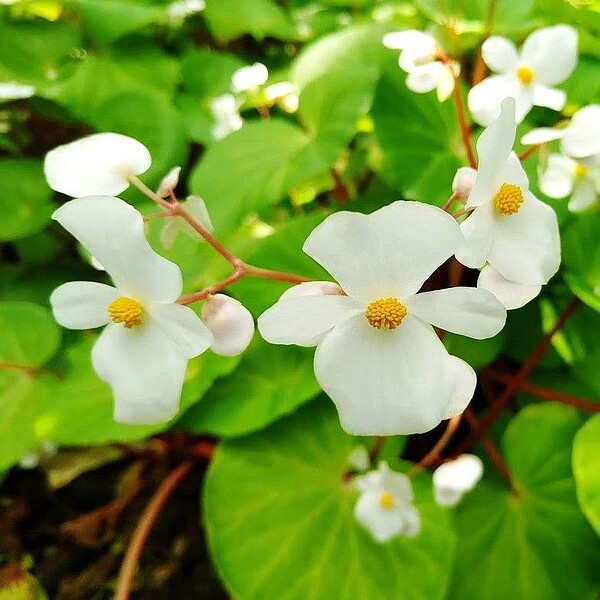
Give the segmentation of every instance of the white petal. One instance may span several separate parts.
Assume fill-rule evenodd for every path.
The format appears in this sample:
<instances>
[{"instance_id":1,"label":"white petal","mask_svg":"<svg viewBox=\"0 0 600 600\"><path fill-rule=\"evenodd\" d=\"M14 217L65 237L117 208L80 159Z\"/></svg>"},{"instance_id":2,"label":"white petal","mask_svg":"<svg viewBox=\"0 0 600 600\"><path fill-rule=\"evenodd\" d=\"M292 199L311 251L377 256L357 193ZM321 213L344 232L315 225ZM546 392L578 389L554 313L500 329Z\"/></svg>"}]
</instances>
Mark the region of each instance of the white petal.
<instances>
[{"instance_id":1,"label":"white petal","mask_svg":"<svg viewBox=\"0 0 600 600\"><path fill-rule=\"evenodd\" d=\"M493 209L490 203L486 203L476 208L465 220L461 222L460 227L464 237L464 242L456 253L456 259L464 265L470 268L481 268L485 263L493 246L494 238L494 226Z\"/></svg>"},{"instance_id":2,"label":"white petal","mask_svg":"<svg viewBox=\"0 0 600 600\"><path fill-rule=\"evenodd\" d=\"M487 78L472 88L468 94L468 107L475 121L482 125L488 125L500 115L500 108L502 100L508 97L516 97L519 92L519 87L515 81L510 78L500 75L496 75Z\"/></svg>"},{"instance_id":3,"label":"white petal","mask_svg":"<svg viewBox=\"0 0 600 600\"><path fill-rule=\"evenodd\" d=\"M529 192L525 192L525 200L517 214L506 216L498 216L495 220L494 244L488 262L507 279L519 283L533 285L545 284L557 272L560 262L560 241L556 216L552 208L536 198Z\"/></svg>"},{"instance_id":4,"label":"white petal","mask_svg":"<svg viewBox=\"0 0 600 600\"><path fill-rule=\"evenodd\" d=\"M506 310L491 293L469 287L456 287L417 294L406 301L406 306L409 312L424 321L444 330L477 339L485 339L493 336L500 332L506 321Z\"/></svg>"},{"instance_id":5,"label":"white petal","mask_svg":"<svg viewBox=\"0 0 600 600\"><path fill-rule=\"evenodd\" d=\"M567 79L577 64L577 51L578 35L575 29L567 25L558 25L556 26L539 29L528 36L521 49L521 56L524 62L533 69L536 80L548 85L556 85Z\"/></svg>"},{"instance_id":6,"label":"white petal","mask_svg":"<svg viewBox=\"0 0 600 600\"><path fill-rule=\"evenodd\" d=\"M521 162L515 153L511 152L502 171L499 176L498 185L498 189L494 190L493 196L495 196L498 190L503 183L507 183L516 185L521 189L523 193L529 189L529 181L527 175L524 170Z\"/></svg>"},{"instance_id":7,"label":"white petal","mask_svg":"<svg viewBox=\"0 0 600 600\"><path fill-rule=\"evenodd\" d=\"M564 91L539 84L533 84L533 105L547 107L557 111L561 111L566 102L566 94Z\"/></svg>"},{"instance_id":8,"label":"white petal","mask_svg":"<svg viewBox=\"0 0 600 600\"><path fill-rule=\"evenodd\" d=\"M367 493L360 496L355 506L354 513L355 519L369 531L377 542L382 543L387 541L401 534L404 525L404 521L400 507L382 508L380 505L379 495L372 493Z\"/></svg>"},{"instance_id":9,"label":"white petal","mask_svg":"<svg viewBox=\"0 0 600 600\"><path fill-rule=\"evenodd\" d=\"M444 463L434 471L433 478L433 487L440 488L450 489L462 492L472 490L482 477L483 471L483 464L480 458L474 455L468 454L463 454L455 460Z\"/></svg>"},{"instance_id":10,"label":"white petal","mask_svg":"<svg viewBox=\"0 0 600 600\"><path fill-rule=\"evenodd\" d=\"M455 83L455 77L453 71L446 66L445 65L441 72L437 83L436 92L438 101L442 102L446 100L452 93L454 89Z\"/></svg>"},{"instance_id":11,"label":"white petal","mask_svg":"<svg viewBox=\"0 0 600 600\"><path fill-rule=\"evenodd\" d=\"M92 363L96 372L112 389L115 404L114 417L117 422L147 424L169 421L177 413L185 372L187 360L173 343L159 328L149 323L142 326L127 329L120 325L114 324L108 325L95 344L92 351Z\"/></svg>"},{"instance_id":12,"label":"white petal","mask_svg":"<svg viewBox=\"0 0 600 600\"><path fill-rule=\"evenodd\" d=\"M587 210L596 204L597 198L597 189L591 179L586 178L576 183L571 197L568 204L568 209L573 212L579 212Z\"/></svg>"},{"instance_id":13,"label":"white petal","mask_svg":"<svg viewBox=\"0 0 600 600\"><path fill-rule=\"evenodd\" d=\"M94 195L116 195L129 188L129 175L138 175L148 170L151 164L151 157L147 148L135 139L117 133L101 133L88 136L54 149L46 155L44 163L44 172L51 188L62 193L75 197Z\"/></svg>"},{"instance_id":14,"label":"white petal","mask_svg":"<svg viewBox=\"0 0 600 600\"><path fill-rule=\"evenodd\" d=\"M413 501L413 492L410 478L405 474L392 471L384 460L379 464L379 471L381 475L382 487L392 495L396 501L401 501L404 503L409 503Z\"/></svg>"},{"instance_id":15,"label":"white petal","mask_svg":"<svg viewBox=\"0 0 600 600\"><path fill-rule=\"evenodd\" d=\"M536 145L559 139L563 136L565 130L553 128L539 128L530 131L521 138L521 143L525 145Z\"/></svg>"},{"instance_id":16,"label":"white petal","mask_svg":"<svg viewBox=\"0 0 600 600\"><path fill-rule=\"evenodd\" d=\"M182 355L189 359L196 357L209 348L213 341L212 333L191 308L177 304L164 304L154 303L146 307L153 321L153 326L157 327L168 338Z\"/></svg>"},{"instance_id":17,"label":"white petal","mask_svg":"<svg viewBox=\"0 0 600 600\"><path fill-rule=\"evenodd\" d=\"M211 346L212 351L223 356L235 356L242 353L251 342L254 332L254 320L252 314L242 303L231 297L221 294L216 294L207 300L202 307L202 317L204 322L213 334L214 340Z\"/></svg>"},{"instance_id":18,"label":"white petal","mask_svg":"<svg viewBox=\"0 0 600 600\"><path fill-rule=\"evenodd\" d=\"M28 98L34 95L36 90L33 86L11 82L0 82L0 101L22 99Z\"/></svg>"},{"instance_id":19,"label":"white petal","mask_svg":"<svg viewBox=\"0 0 600 600\"><path fill-rule=\"evenodd\" d=\"M572 192L575 175L575 170L577 163L569 158L559 154L553 153L548 158L546 169L539 176L538 184L542 192L546 195L552 198L562 198L567 196Z\"/></svg>"},{"instance_id":20,"label":"white petal","mask_svg":"<svg viewBox=\"0 0 600 600\"><path fill-rule=\"evenodd\" d=\"M181 271L177 265L157 254L150 246L145 238L143 218L139 212L122 200L108 196L91 196L70 201L55 211L52 217L73 235L104 267L110 275L118 288L142 302L174 302L181 293L182 285Z\"/></svg>"},{"instance_id":21,"label":"white petal","mask_svg":"<svg viewBox=\"0 0 600 600\"><path fill-rule=\"evenodd\" d=\"M437 45L435 39L429 35L417 30L406 30L404 31L392 32L383 36L383 45L390 49L409 50L410 53L416 56L426 57L435 55L437 49Z\"/></svg>"},{"instance_id":22,"label":"white petal","mask_svg":"<svg viewBox=\"0 0 600 600\"><path fill-rule=\"evenodd\" d=\"M574 114L569 125L564 129L561 141L561 152L575 158L580 158L594 155L600 153L600 105L596 104L582 108Z\"/></svg>"},{"instance_id":23,"label":"white petal","mask_svg":"<svg viewBox=\"0 0 600 600\"><path fill-rule=\"evenodd\" d=\"M518 67L518 58L517 51L512 41L506 38L498 36L492 36L485 41L482 45L481 51L483 60L491 70L500 73L504 73L513 72Z\"/></svg>"},{"instance_id":24,"label":"white petal","mask_svg":"<svg viewBox=\"0 0 600 600\"><path fill-rule=\"evenodd\" d=\"M249 89L263 85L268 80L268 68L263 64L258 62L251 65L246 66L237 70L233 73L231 82L232 88L235 92L240 92L249 90Z\"/></svg>"},{"instance_id":25,"label":"white petal","mask_svg":"<svg viewBox=\"0 0 600 600\"><path fill-rule=\"evenodd\" d=\"M308 281L291 287L284 291L280 298L280 300L287 298L309 295L343 295L343 291L340 286L332 282L324 281Z\"/></svg>"},{"instance_id":26,"label":"white petal","mask_svg":"<svg viewBox=\"0 0 600 600\"><path fill-rule=\"evenodd\" d=\"M403 525L402 534L408 538L413 538L419 534L421 530L421 520L419 512L412 506L410 506L405 508L403 515Z\"/></svg>"},{"instance_id":27,"label":"white petal","mask_svg":"<svg viewBox=\"0 0 600 600\"><path fill-rule=\"evenodd\" d=\"M370 471L363 475L358 476L354 479L354 483L358 490L364 493L380 493L384 491L381 470Z\"/></svg>"},{"instance_id":28,"label":"white petal","mask_svg":"<svg viewBox=\"0 0 600 600\"><path fill-rule=\"evenodd\" d=\"M443 419L449 419L463 413L471 400L474 394L477 382L477 377L475 372L469 364L457 357L449 355L445 363L445 368L454 383L452 394L444 412Z\"/></svg>"},{"instance_id":29,"label":"white petal","mask_svg":"<svg viewBox=\"0 0 600 600\"><path fill-rule=\"evenodd\" d=\"M529 285L516 283L508 280L501 275L498 271L488 264L482 269L477 282L477 287L490 292L509 310L520 308L538 296L541 291L541 285Z\"/></svg>"},{"instance_id":30,"label":"white petal","mask_svg":"<svg viewBox=\"0 0 600 600\"><path fill-rule=\"evenodd\" d=\"M95 282L78 282L66 283L57 288L50 297L50 301L54 317L59 324L70 329L88 329L97 327L107 324L110 320L107 310L109 304L118 297L122 295L120 291L111 286Z\"/></svg>"},{"instance_id":31,"label":"white petal","mask_svg":"<svg viewBox=\"0 0 600 600\"><path fill-rule=\"evenodd\" d=\"M352 317L334 328L317 348L315 356L315 374L320 385L336 404L342 426L348 432L355 435L386 435L420 433L430 430L441 421L455 390L456 379L447 367L448 354L432 328L409 314L395 331L379 330L371 327L363 315Z\"/></svg>"},{"instance_id":32,"label":"white petal","mask_svg":"<svg viewBox=\"0 0 600 600\"><path fill-rule=\"evenodd\" d=\"M156 194L164 198L169 196L172 191L174 190L178 183L181 170L181 166L176 166L171 169L163 178L160 182Z\"/></svg>"},{"instance_id":33,"label":"white petal","mask_svg":"<svg viewBox=\"0 0 600 600\"><path fill-rule=\"evenodd\" d=\"M418 93L425 93L435 90L444 71L446 71L446 67L441 63L436 61L423 65L417 67L407 76L406 83L407 88L412 91Z\"/></svg>"},{"instance_id":34,"label":"white petal","mask_svg":"<svg viewBox=\"0 0 600 600\"><path fill-rule=\"evenodd\" d=\"M364 446L359 444L353 448L348 457L347 460L348 465L354 469L361 472L365 471L369 468L370 464L370 458L368 450Z\"/></svg>"},{"instance_id":35,"label":"white petal","mask_svg":"<svg viewBox=\"0 0 600 600\"><path fill-rule=\"evenodd\" d=\"M338 212L328 217L310 234L303 247L304 251L328 270L347 294L369 302L375 299L387 296L401 297L415 294L432 272L452 255L463 241L460 231L454 219L440 209L420 202L397 201L369 215L347 212Z\"/></svg>"},{"instance_id":36,"label":"white petal","mask_svg":"<svg viewBox=\"0 0 600 600\"><path fill-rule=\"evenodd\" d=\"M263 338L270 343L287 345L292 344L304 344L316 337L331 330L335 326L347 319L364 311L367 306L348 296L328 295L306 295L282 299L262 314L258 319L258 328Z\"/></svg>"}]
</instances>

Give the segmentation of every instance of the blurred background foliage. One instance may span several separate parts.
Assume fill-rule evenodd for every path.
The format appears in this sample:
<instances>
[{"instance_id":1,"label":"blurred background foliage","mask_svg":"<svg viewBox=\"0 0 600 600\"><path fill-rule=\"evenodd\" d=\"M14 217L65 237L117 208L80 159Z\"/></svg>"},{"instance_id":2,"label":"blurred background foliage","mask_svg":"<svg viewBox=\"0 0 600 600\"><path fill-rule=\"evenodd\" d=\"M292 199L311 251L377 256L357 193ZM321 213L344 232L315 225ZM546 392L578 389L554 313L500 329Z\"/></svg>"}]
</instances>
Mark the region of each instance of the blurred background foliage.
<instances>
[{"instance_id":1,"label":"blurred background foliage","mask_svg":"<svg viewBox=\"0 0 600 600\"><path fill-rule=\"evenodd\" d=\"M154 166L141 178L153 188L172 166L183 166L177 195L197 194L205 198L218 238L247 262L322 279L326 273L300 251L307 234L330 212L343 209L369 212L401 197L441 206L448 197L454 172L465 162L452 100L440 104L433 94L417 95L407 91L396 54L381 45L382 34L404 28L429 29L461 64L466 82L487 32L488 0L206 0L205 8L181 15L167 2L147 0L0 0L0 409L0 473L49 441L61 447L131 443L172 430L223 437L204 489L210 552L225 585L237 599L298 598L385 598L425 600L592 599L600 589L600 521L600 418L557 404L543 403L523 391L491 432L507 461L517 492L508 492L490 465L486 479L453 515L433 504L428 474L416 478L417 505L423 516L423 533L415 540L400 540L378 547L352 520L352 494L338 484L356 440L344 434L314 379L310 349L270 346L257 337L243 357L221 358L208 352L189 363L180 414L174 423L141 427L114 423L110 390L91 370L89 355L96 333L60 330L51 317L47 297L58 284L75 279L103 280L71 238L51 220L51 213L66 198L52 192L43 177L42 160L49 149L95 131L114 131L134 137L150 148ZM474 403L481 410L498 384L485 374L498 365L510 371L521 363L575 294L584 304L557 336L530 381L596 402L600 399L600 301L593 291L600 283L600 214L569 215L564 202L546 199L560 217L564 267L536 301L510 315L507 329L491 340L477 341L448 334L446 346L481 371L482 387ZM569 98L564 117L537 107L519 128L521 134L536 126L553 124L586 104L600 101L600 3L558 0L497 0L492 31L520 40L535 28L560 23L575 25L580 35L580 61L573 76L563 85ZM267 99L263 87L237 95L244 126L221 140L213 140L211 100L231 91L231 76L238 68L258 61L269 67L269 84L289 80L299 92L297 112ZM149 222L149 237L156 250L181 265L188 293L227 276L229 266L208 247L183 235L169 251L158 244L159 222ZM243 279L228 290L258 316L286 287L271 281ZM131 188L121 196L145 213L154 208ZM426 439L409 442L405 456L417 461ZM32 87L27 98L13 98L5 83ZM0 598L22 598L15 580L0 590ZM536 190L537 161L535 157L524 163ZM394 440L388 459L400 469L396 456L405 440Z\"/></svg>"}]
</instances>

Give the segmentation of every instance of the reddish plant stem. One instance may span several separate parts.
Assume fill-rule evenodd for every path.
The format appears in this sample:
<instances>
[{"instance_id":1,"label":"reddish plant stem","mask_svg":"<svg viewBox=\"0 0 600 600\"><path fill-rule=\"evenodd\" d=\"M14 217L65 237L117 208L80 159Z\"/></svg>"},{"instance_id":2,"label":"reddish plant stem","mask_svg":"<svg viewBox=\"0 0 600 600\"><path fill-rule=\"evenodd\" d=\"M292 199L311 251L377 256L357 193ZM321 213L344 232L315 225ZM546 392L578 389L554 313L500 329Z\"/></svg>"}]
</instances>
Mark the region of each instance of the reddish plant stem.
<instances>
[{"instance_id":1,"label":"reddish plant stem","mask_svg":"<svg viewBox=\"0 0 600 600\"><path fill-rule=\"evenodd\" d=\"M384 444L385 440L384 436L376 436L372 447L369 453L369 459L371 463L374 463L382 449Z\"/></svg>"},{"instance_id":2,"label":"reddish plant stem","mask_svg":"<svg viewBox=\"0 0 600 600\"><path fill-rule=\"evenodd\" d=\"M552 329L543 336L519 370L511 379L501 394L496 398L487 414L471 432L469 436L463 441L457 450L457 454L463 453L485 434L491 425L506 407L525 380L541 359L549 346L553 337L565 324L581 303L578 298L574 298L560 315Z\"/></svg>"},{"instance_id":3,"label":"reddish plant stem","mask_svg":"<svg viewBox=\"0 0 600 600\"><path fill-rule=\"evenodd\" d=\"M130 541L119 573L114 600L128 600L131 587L144 546L152 528L164 505L179 484L191 470L194 464L191 460L181 464L169 474L156 491L143 513Z\"/></svg>"},{"instance_id":4,"label":"reddish plant stem","mask_svg":"<svg viewBox=\"0 0 600 600\"><path fill-rule=\"evenodd\" d=\"M444 204L441 208L446 212L449 212L450 207L458 200L458 196L456 192L453 192L453 193Z\"/></svg>"},{"instance_id":5,"label":"reddish plant stem","mask_svg":"<svg viewBox=\"0 0 600 600\"><path fill-rule=\"evenodd\" d=\"M487 67L481 52L480 52L473 70L472 79L472 88L479 83L485 78L487 71ZM484 41L492 34L494 17L496 5L496 0L488 0L488 9L486 15Z\"/></svg>"},{"instance_id":6,"label":"reddish plant stem","mask_svg":"<svg viewBox=\"0 0 600 600\"><path fill-rule=\"evenodd\" d=\"M556 402L575 407L581 410L591 412L600 412L600 403L592 400L583 399L525 381L520 384L520 389L541 399ZM507 384L512 380L512 374L498 372L490 369L485 371L485 375L497 381Z\"/></svg>"},{"instance_id":7,"label":"reddish plant stem","mask_svg":"<svg viewBox=\"0 0 600 600\"><path fill-rule=\"evenodd\" d=\"M520 154L518 158L522 162L526 160L535 153L541 148L541 144L537 144L539 145L534 145L529 148Z\"/></svg>"},{"instance_id":8,"label":"reddish plant stem","mask_svg":"<svg viewBox=\"0 0 600 600\"><path fill-rule=\"evenodd\" d=\"M63 379L63 374L53 370L41 367L35 367L28 365L12 362L0 362L0 370L6 369L11 370L16 370L21 371L28 374L28 375L35 376L41 373L45 373L49 374L58 379Z\"/></svg>"}]
</instances>

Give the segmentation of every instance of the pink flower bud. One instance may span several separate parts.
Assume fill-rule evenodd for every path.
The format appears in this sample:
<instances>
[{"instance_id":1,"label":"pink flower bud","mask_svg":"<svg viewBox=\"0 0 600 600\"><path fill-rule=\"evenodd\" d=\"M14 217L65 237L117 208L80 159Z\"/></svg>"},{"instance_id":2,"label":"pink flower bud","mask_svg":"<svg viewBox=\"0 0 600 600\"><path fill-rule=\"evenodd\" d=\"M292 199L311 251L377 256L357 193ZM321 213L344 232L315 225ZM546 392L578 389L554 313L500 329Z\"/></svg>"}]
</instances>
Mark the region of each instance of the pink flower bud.
<instances>
[{"instance_id":1,"label":"pink flower bud","mask_svg":"<svg viewBox=\"0 0 600 600\"><path fill-rule=\"evenodd\" d=\"M474 183L477 174L476 170L470 167L460 167L457 171L452 184L452 189L459 200L464 201L468 198Z\"/></svg>"},{"instance_id":2,"label":"pink flower bud","mask_svg":"<svg viewBox=\"0 0 600 600\"><path fill-rule=\"evenodd\" d=\"M171 169L160 182L159 186L157 190L157 195L164 198L169 196L172 191L174 190L177 185L179 178L181 168L182 167L178 166Z\"/></svg>"},{"instance_id":3,"label":"pink flower bud","mask_svg":"<svg viewBox=\"0 0 600 600\"><path fill-rule=\"evenodd\" d=\"M211 348L215 353L224 356L235 356L242 353L248 346L252 339L254 331L254 321L250 312L238 301L228 296L221 294L216 294L208 299L204 304L202 310L202 320L215 337Z\"/></svg>"}]
</instances>

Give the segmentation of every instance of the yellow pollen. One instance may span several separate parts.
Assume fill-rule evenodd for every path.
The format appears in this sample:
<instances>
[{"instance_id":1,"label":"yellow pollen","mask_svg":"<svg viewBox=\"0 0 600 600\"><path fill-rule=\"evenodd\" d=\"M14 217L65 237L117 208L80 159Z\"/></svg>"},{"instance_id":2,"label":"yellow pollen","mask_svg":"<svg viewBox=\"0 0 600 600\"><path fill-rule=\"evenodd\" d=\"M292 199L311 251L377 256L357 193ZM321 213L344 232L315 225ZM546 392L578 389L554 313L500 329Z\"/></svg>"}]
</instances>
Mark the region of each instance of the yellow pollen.
<instances>
[{"instance_id":1,"label":"yellow pollen","mask_svg":"<svg viewBox=\"0 0 600 600\"><path fill-rule=\"evenodd\" d=\"M394 500L391 494L387 492L382 492L379 498L379 503L381 507L385 509L389 509L393 507L394 505Z\"/></svg>"},{"instance_id":2,"label":"yellow pollen","mask_svg":"<svg viewBox=\"0 0 600 600\"><path fill-rule=\"evenodd\" d=\"M399 326L407 313L406 307L399 302L395 297L386 297L374 301L369 304L365 311L365 316L371 326L379 329L383 328L391 330Z\"/></svg>"},{"instance_id":3,"label":"yellow pollen","mask_svg":"<svg viewBox=\"0 0 600 600\"><path fill-rule=\"evenodd\" d=\"M524 199L522 191L519 186L513 184L503 183L493 199L493 202L498 212L504 215L511 215L517 213Z\"/></svg>"},{"instance_id":4,"label":"yellow pollen","mask_svg":"<svg viewBox=\"0 0 600 600\"><path fill-rule=\"evenodd\" d=\"M119 297L108 305L107 312L114 323L123 323L126 328L131 328L135 326L139 326L143 321L143 315L144 311L142 305L136 300L126 297Z\"/></svg>"},{"instance_id":5,"label":"yellow pollen","mask_svg":"<svg viewBox=\"0 0 600 600\"><path fill-rule=\"evenodd\" d=\"M521 66L517 68L516 75L520 82L526 85L530 84L533 80L534 76L533 70L529 67L525 66Z\"/></svg>"},{"instance_id":6,"label":"yellow pollen","mask_svg":"<svg viewBox=\"0 0 600 600\"><path fill-rule=\"evenodd\" d=\"M588 170L585 166L581 164L577 164L575 167L574 172L576 178L582 178L586 176L588 172Z\"/></svg>"}]
</instances>

